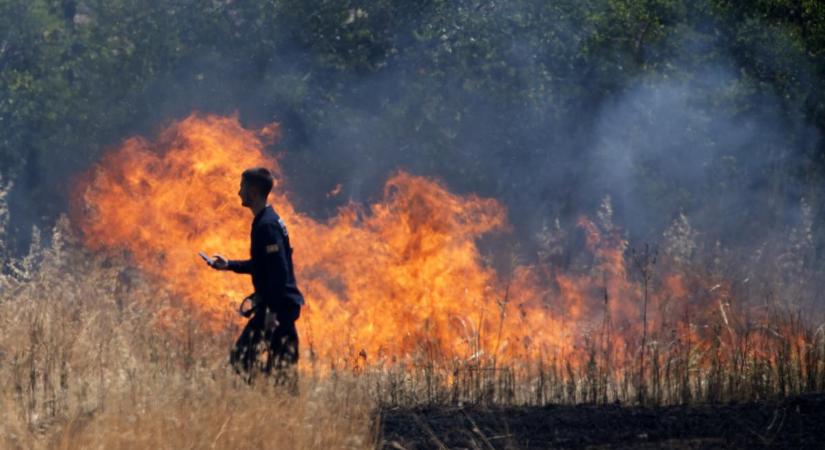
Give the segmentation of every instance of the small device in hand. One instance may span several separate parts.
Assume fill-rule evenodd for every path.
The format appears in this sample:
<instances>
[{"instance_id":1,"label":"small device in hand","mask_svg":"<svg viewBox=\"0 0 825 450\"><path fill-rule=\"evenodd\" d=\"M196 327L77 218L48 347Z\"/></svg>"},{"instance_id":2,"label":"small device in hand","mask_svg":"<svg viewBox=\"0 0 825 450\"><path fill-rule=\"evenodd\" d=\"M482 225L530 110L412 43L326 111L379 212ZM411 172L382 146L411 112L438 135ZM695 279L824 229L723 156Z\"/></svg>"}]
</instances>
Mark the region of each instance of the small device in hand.
<instances>
[{"instance_id":1,"label":"small device in hand","mask_svg":"<svg viewBox=\"0 0 825 450\"><path fill-rule=\"evenodd\" d=\"M201 258L210 266L213 266L215 260L209 257L202 251L198 253Z\"/></svg>"}]
</instances>

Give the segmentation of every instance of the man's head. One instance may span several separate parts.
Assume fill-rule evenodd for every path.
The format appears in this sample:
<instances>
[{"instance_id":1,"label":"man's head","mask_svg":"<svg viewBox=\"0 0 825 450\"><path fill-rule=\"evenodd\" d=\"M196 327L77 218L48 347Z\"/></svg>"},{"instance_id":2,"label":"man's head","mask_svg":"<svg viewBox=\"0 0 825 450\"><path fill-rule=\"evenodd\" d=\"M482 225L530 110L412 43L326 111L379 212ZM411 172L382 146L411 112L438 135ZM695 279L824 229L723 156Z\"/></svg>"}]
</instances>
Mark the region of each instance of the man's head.
<instances>
[{"instance_id":1,"label":"man's head","mask_svg":"<svg viewBox=\"0 0 825 450\"><path fill-rule=\"evenodd\" d=\"M257 203L261 202L265 203L274 183L274 178L271 172L266 168L262 167L248 168L242 173L240 190L238 194L241 198L243 207L251 207Z\"/></svg>"}]
</instances>

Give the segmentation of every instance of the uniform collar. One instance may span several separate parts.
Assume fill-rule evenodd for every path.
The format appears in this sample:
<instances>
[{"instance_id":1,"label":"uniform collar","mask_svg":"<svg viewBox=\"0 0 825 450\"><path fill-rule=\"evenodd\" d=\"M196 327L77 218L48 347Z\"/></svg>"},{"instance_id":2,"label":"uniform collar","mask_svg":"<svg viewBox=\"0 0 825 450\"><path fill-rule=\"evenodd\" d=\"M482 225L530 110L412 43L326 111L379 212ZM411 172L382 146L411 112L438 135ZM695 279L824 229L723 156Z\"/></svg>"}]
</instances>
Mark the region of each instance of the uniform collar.
<instances>
[{"instance_id":1,"label":"uniform collar","mask_svg":"<svg viewBox=\"0 0 825 450\"><path fill-rule=\"evenodd\" d=\"M256 214L253 220L252 225L254 226L267 211L268 210L272 210L272 208L270 204L266 204L266 205L261 211Z\"/></svg>"}]
</instances>

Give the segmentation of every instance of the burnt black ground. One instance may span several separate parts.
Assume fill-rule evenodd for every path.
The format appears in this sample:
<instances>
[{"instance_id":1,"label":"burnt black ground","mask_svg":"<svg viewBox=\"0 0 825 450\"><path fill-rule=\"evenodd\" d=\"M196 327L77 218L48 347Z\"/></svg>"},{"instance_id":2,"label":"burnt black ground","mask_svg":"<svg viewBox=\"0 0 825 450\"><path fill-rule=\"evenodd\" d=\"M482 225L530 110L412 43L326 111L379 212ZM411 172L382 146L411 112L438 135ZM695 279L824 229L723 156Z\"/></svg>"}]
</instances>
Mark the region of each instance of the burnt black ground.
<instances>
[{"instance_id":1,"label":"burnt black ground","mask_svg":"<svg viewBox=\"0 0 825 450\"><path fill-rule=\"evenodd\" d=\"M743 448L825 449L825 394L811 394L774 401L713 405L655 407L627 407L616 405L593 405L526 407L421 407L412 409L392 408L384 409L381 416L382 432L379 448L392 449L468 448L473 449L615 448L634 449L670 448L686 449Z\"/></svg>"}]
</instances>

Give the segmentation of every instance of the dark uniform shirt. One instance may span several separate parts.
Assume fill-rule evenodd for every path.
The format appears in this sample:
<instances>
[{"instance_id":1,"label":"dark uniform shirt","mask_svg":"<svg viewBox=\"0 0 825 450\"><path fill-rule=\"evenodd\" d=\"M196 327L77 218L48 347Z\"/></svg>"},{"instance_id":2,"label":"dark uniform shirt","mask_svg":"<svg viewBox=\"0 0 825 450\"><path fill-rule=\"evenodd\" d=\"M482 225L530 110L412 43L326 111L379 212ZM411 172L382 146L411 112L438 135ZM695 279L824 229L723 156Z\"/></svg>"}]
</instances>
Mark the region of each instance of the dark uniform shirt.
<instances>
[{"instance_id":1,"label":"dark uniform shirt","mask_svg":"<svg viewBox=\"0 0 825 450\"><path fill-rule=\"evenodd\" d=\"M292 249L286 227L281 219L271 206L267 205L264 209L257 214L252 222L251 237L251 258L247 260L235 260L229 261L228 268L237 273L251 274L254 288L259 302L258 306L262 306L276 311L291 306L300 306L304 304L304 299L297 286L292 261Z\"/></svg>"}]
</instances>

